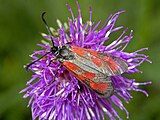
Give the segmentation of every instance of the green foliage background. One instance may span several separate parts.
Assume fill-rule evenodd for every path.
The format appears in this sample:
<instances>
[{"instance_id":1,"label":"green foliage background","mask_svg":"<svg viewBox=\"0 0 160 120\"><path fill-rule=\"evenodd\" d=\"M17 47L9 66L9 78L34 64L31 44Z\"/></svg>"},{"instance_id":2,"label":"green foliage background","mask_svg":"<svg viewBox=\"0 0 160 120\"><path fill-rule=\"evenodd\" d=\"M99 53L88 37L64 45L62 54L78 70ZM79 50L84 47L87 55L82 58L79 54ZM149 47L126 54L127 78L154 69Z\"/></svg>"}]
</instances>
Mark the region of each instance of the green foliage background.
<instances>
[{"instance_id":1,"label":"green foliage background","mask_svg":"<svg viewBox=\"0 0 160 120\"><path fill-rule=\"evenodd\" d=\"M31 75L24 70L23 65L30 61L29 54L31 54L34 49L39 49L35 44L40 43L42 38L40 34L42 32L47 32L43 23L41 19L41 13L46 10L47 14L46 17L49 24L55 28L57 28L56 20L57 18L64 22L67 21L67 17L71 16L68 10L65 5L67 3L72 7L74 12L77 14L77 8L74 0L0 0L0 120L31 120L31 115L30 108L27 108L28 99L23 99L22 94L18 94L19 91L25 87L25 83L30 79ZM147 90L150 95L149 97L145 97L145 95L141 93L132 92L133 98L130 102L130 104L124 104L130 113L130 120L160 120L160 93L159 95L160 87L160 77L159 68L160 56L159 52L160 46L160 2L157 0L90 0L79 0L79 4L80 4L84 21L88 20L89 16L89 6L92 6L93 10L93 20L97 22L97 21L101 19L103 23L111 13L114 13L120 10L128 10L120 16L118 20L117 25L124 25L124 27L128 27L134 30L134 37L133 39L125 51L133 51L140 48L144 47L148 47L150 51L143 52L150 56L153 63L151 64L145 62L139 69L143 70L143 74L139 74L129 75L128 77L132 78L136 78L137 82L152 81L152 85L142 86L143 89ZM121 117L126 119L125 111L118 110ZM117 34L112 35L111 39L115 39L120 33L115 33Z\"/></svg>"}]
</instances>

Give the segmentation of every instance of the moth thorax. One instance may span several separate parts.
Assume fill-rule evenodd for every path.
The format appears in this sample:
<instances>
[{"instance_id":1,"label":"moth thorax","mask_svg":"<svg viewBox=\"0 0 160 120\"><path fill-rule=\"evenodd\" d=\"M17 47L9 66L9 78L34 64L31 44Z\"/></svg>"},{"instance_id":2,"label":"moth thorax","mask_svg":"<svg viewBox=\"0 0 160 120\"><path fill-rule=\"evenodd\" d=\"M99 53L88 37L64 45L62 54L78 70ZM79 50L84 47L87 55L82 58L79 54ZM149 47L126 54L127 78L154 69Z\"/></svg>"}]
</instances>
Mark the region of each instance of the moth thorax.
<instances>
[{"instance_id":1,"label":"moth thorax","mask_svg":"<svg viewBox=\"0 0 160 120\"><path fill-rule=\"evenodd\" d=\"M59 48L58 52L59 52L57 56L59 58L61 58L65 60L70 60L74 58L74 56L73 52L70 51L68 47L69 46L61 46L63 47Z\"/></svg>"}]
</instances>

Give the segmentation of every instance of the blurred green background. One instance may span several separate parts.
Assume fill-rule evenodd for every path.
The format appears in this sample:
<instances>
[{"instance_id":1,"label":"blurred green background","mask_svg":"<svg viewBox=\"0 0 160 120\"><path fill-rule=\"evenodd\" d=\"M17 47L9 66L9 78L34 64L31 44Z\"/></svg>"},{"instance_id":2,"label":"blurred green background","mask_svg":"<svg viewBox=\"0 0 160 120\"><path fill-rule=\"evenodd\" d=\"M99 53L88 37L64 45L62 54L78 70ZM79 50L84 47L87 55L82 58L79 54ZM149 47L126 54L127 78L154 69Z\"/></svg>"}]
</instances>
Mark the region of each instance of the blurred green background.
<instances>
[{"instance_id":1,"label":"blurred green background","mask_svg":"<svg viewBox=\"0 0 160 120\"><path fill-rule=\"evenodd\" d=\"M27 106L28 99L22 99L23 94L18 94L19 91L25 87L25 83L30 79L31 75L30 73L26 73L25 69L23 67L24 64L28 63L30 59L28 55L32 53L32 50L39 49L36 45L42 38L40 34L42 32L46 32L45 27L41 19L41 12L46 11L47 13L46 18L49 24L55 28L57 28L56 20L57 18L64 22L67 21L67 17L71 16L68 10L65 5L67 3L72 7L74 12L77 14L77 8L74 0L0 0L0 120L31 120L31 115L30 108L25 107ZM143 70L143 74L138 74L130 75L129 78L136 78L137 82L152 81L152 85L142 86L143 89L147 90L150 96L148 97L141 93L132 92L133 98L130 102L130 104L124 104L130 113L130 120L160 120L160 92L160 75L159 71L160 63L160 56L159 52L160 46L160 1L156 0L88 0L78 1L81 7L83 17L85 21L89 19L89 6L92 6L93 10L93 20L97 22L97 21L101 19L103 23L111 13L114 13L120 10L128 10L120 16L118 20L117 25L124 25L124 27L128 27L134 30L134 37L129 45L126 50L130 52L143 47L148 47L150 51L144 52L144 53L150 56L150 60L152 60L152 64L145 62L139 69ZM126 119L125 112L118 110L121 117ZM111 39L115 39L113 35Z\"/></svg>"}]
</instances>

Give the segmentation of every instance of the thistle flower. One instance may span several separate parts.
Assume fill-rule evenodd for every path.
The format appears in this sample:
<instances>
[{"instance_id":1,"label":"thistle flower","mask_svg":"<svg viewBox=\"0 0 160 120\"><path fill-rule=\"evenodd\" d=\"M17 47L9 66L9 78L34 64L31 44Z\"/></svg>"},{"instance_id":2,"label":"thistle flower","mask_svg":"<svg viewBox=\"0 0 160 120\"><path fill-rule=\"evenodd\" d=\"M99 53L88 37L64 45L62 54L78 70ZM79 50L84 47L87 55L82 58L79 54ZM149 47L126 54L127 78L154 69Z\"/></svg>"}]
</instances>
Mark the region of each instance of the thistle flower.
<instances>
[{"instance_id":1,"label":"thistle flower","mask_svg":"<svg viewBox=\"0 0 160 120\"><path fill-rule=\"evenodd\" d=\"M96 120L105 119L106 114L111 120L115 120L116 118L121 119L117 112L112 105L114 105L121 109L125 111L128 119L129 113L124 106L120 99L128 103L131 98L133 98L130 93L130 91L138 91L143 93L148 96L147 92L138 88L141 85L146 85L152 82L137 83L134 79L127 78L122 75L110 77L114 87L114 94L107 98L100 97L94 92L80 82L68 71L63 67L59 68L60 64L57 60L53 60L55 57L51 52L44 57L30 66L30 69L33 73L32 77L27 83L27 87L19 93L26 92L24 98L30 97L28 106L31 106L32 115L32 119L34 120L37 118L41 120ZM56 46L62 46L69 42L72 45L86 48L104 53L107 53L117 57L119 57L126 61L128 65L128 69L127 74L131 74L139 72L143 72L136 68L141 65L144 61L151 62L145 54L138 53L142 51L147 50L147 48L143 48L134 52L129 53L124 51L124 50L132 39L132 30L129 35L125 35L128 29L125 29L119 37L108 45L104 47L104 42L108 41L111 33L115 32L123 28L122 26L114 27L119 15L125 11L118 12L110 16L104 25L99 30L98 28L100 21L95 24L92 20L92 10L90 7L90 17L89 21L84 24L82 20L81 11L79 4L77 2L78 10L78 16L74 18L74 15L69 5L67 5L69 11L70 11L72 18L68 18L68 23L63 24L58 20L59 29L57 30L50 28L53 35L53 39ZM42 34L47 41L43 41L43 44L38 44L38 46L42 47L42 50L35 51L31 56L33 60L32 62L38 59L37 55L43 56L50 51L52 44L51 46L50 35Z\"/></svg>"}]
</instances>

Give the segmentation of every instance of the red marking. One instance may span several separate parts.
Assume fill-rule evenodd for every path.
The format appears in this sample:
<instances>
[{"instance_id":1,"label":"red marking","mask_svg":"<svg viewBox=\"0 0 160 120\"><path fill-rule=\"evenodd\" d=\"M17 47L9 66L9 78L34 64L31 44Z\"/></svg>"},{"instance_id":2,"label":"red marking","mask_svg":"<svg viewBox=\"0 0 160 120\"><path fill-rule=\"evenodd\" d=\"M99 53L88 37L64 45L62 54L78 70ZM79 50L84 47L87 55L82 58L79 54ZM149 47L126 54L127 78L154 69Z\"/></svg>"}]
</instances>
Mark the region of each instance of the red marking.
<instances>
[{"instance_id":1,"label":"red marking","mask_svg":"<svg viewBox=\"0 0 160 120\"><path fill-rule=\"evenodd\" d=\"M64 61L63 64L64 67L74 76L78 79L84 81L82 80L86 80L85 76L84 76L81 74L76 74L75 70L76 71L81 72L78 66L73 63L66 61Z\"/></svg>"},{"instance_id":2,"label":"red marking","mask_svg":"<svg viewBox=\"0 0 160 120\"><path fill-rule=\"evenodd\" d=\"M100 83L98 84L94 82L90 82L90 86L92 89L105 93L103 92L107 92L106 91L109 86L109 84L107 83Z\"/></svg>"},{"instance_id":3,"label":"red marking","mask_svg":"<svg viewBox=\"0 0 160 120\"><path fill-rule=\"evenodd\" d=\"M77 46L72 46L71 49L71 51L81 56L85 56L84 50L86 50L84 48L76 47Z\"/></svg>"},{"instance_id":4,"label":"red marking","mask_svg":"<svg viewBox=\"0 0 160 120\"><path fill-rule=\"evenodd\" d=\"M75 77L78 78L78 79L83 81L87 79L82 75L80 74L75 74Z\"/></svg>"},{"instance_id":5,"label":"red marking","mask_svg":"<svg viewBox=\"0 0 160 120\"><path fill-rule=\"evenodd\" d=\"M66 61L64 61L63 64L64 67L68 69L70 70L68 71L72 70L73 71L78 70L78 66L70 62Z\"/></svg>"},{"instance_id":6,"label":"red marking","mask_svg":"<svg viewBox=\"0 0 160 120\"><path fill-rule=\"evenodd\" d=\"M99 68L102 64L102 63L100 59L98 58L92 58L93 63L97 65Z\"/></svg>"},{"instance_id":7,"label":"red marking","mask_svg":"<svg viewBox=\"0 0 160 120\"><path fill-rule=\"evenodd\" d=\"M107 63L113 71L113 72L117 72L118 68L118 63L110 57L104 57L103 59L106 63L107 61Z\"/></svg>"},{"instance_id":8,"label":"red marking","mask_svg":"<svg viewBox=\"0 0 160 120\"><path fill-rule=\"evenodd\" d=\"M89 51L90 54L96 57L99 57L98 53L96 51L90 50L86 50Z\"/></svg>"},{"instance_id":9,"label":"red marking","mask_svg":"<svg viewBox=\"0 0 160 120\"><path fill-rule=\"evenodd\" d=\"M95 76L95 74L87 71L84 73L84 76L88 79L93 79Z\"/></svg>"}]
</instances>

